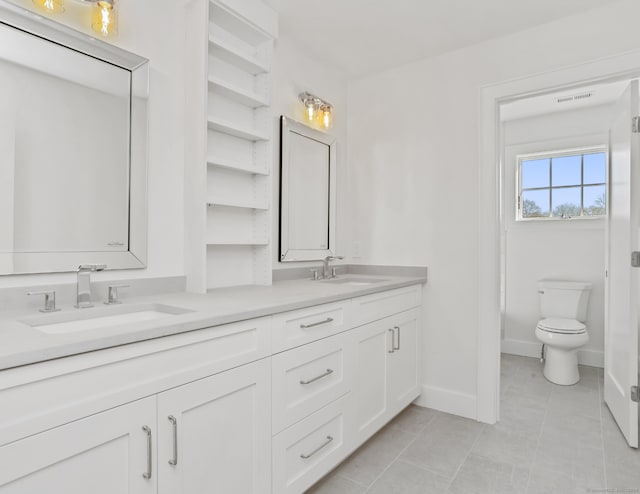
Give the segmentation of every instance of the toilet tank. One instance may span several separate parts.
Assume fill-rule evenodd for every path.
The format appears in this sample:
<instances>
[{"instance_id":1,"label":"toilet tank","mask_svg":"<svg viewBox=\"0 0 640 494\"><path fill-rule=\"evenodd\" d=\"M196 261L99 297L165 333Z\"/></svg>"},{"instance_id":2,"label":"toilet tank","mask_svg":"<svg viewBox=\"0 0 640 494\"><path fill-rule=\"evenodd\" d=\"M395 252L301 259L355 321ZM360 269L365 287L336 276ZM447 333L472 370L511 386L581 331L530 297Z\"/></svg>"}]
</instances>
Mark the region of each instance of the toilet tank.
<instances>
[{"instance_id":1,"label":"toilet tank","mask_svg":"<svg viewBox=\"0 0 640 494\"><path fill-rule=\"evenodd\" d=\"M585 322L587 314L588 303L592 285L591 283L585 282L562 281L556 280L539 280L538 285L540 312L541 318L560 318L575 319L581 322Z\"/></svg>"}]
</instances>

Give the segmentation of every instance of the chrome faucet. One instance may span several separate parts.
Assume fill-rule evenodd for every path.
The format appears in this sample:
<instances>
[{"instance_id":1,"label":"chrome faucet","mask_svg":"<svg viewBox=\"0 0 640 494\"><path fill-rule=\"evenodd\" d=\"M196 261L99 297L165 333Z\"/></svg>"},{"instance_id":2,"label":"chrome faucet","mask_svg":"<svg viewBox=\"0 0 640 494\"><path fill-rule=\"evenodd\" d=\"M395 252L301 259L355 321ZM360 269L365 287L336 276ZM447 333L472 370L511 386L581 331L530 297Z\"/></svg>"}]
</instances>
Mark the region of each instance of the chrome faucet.
<instances>
[{"instance_id":1,"label":"chrome faucet","mask_svg":"<svg viewBox=\"0 0 640 494\"><path fill-rule=\"evenodd\" d=\"M90 290L91 286L90 281L90 273L104 270L107 266L104 264L88 264L84 265L79 265L77 272L77 301L76 308L88 308L93 307L91 300L91 294Z\"/></svg>"},{"instance_id":2,"label":"chrome faucet","mask_svg":"<svg viewBox=\"0 0 640 494\"><path fill-rule=\"evenodd\" d=\"M329 262L335 260L342 260L345 258L342 256L328 256L323 259L322 274L322 279L329 279L335 277L335 275L329 272Z\"/></svg>"}]
</instances>

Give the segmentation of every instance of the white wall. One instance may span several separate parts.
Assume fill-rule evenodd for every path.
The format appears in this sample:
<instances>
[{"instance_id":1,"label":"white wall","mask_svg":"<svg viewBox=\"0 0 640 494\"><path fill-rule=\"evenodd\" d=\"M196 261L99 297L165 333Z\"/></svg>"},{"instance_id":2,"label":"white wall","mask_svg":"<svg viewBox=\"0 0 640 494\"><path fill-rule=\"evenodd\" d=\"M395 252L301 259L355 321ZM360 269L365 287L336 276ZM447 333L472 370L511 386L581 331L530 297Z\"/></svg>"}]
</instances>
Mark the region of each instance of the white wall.
<instances>
[{"instance_id":1,"label":"white wall","mask_svg":"<svg viewBox=\"0 0 640 494\"><path fill-rule=\"evenodd\" d=\"M612 104L509 121L504 123L505 167L504 196L504 253L505 268L503 289L505 289L502 350L506 353L536 357L540 355L540 343L533 332L539 318L536 280L542 279L561 279L592 282L593 286L586 323L591 341L579 352L581 363L603 366L604 334L604 218L537 222L515 222L515 210L517 155L608 144L608 127Z\"/></svg>"},{"instance_id":2,"label":"white wall","mask_svg":"<svg viewBox=\"0 0 640 494\"><path fill-rule=\"evenodd\" d=\"M349 91L349 177L353 223L351 240L361 244L363 263L396 264L427 264L431 270L426 292L423 380L425 404L475 417L477 354L478 275L476 266L479 229L483 227L477 222L478 190L479 95L481 87L640 48L635 35L635 20L640 14L640 3L625 0L603 8L352 82Z\"/></svg>"},{"instance_id":3,"label":"white wall","mask_svg":"<svg viewBox=\"0 0 640 494\"><path fill-rule=\"evenodd\" d=\"M303 266L317 266L319 262L301 263L280 263L278 258L279 234L279 175L280 161L279 140L280 136L279 116L283 115L304 123L304 109L298 98L299 93L307 91L331 103L334 107L334 125L328 132L337 138L337 191L336 250L338 255L347 255L347 241L349 218L349 200L347 180L347 76L339 70L326 64L300 49L298 44L283 31L275 42L273 70L274 155L273 162L273 228L272 232L273 246L273 269L295 268Z\"/></svg>"},{"instance_id":4,"label":"white wall","mask_svg":"<svg viewBox=\"0 0 640 494\"><path fill-rule=\"evenodd\" d=\"M166 276L179 276L184 274L183 244L184 232L183 209L184 205L183 180L184 173L183 160L183 44L184 33L183 20L183 2L159 2L152 0L138 0L118 2L120 26L118 36L107 41L116 45L150 59L149 136L148 204L148 268L144 270L112 271L97 274L95 278L101 280ZM72 282L76 278L74 273L49 275L7 276L0 277L0 287ZM52 18L90 34L94 33L84 24L83 17L88 11L87 7L67 2L66 13ZM34 11L32 0L19 0L15 2Z\"/></svg>"}]
</instances>

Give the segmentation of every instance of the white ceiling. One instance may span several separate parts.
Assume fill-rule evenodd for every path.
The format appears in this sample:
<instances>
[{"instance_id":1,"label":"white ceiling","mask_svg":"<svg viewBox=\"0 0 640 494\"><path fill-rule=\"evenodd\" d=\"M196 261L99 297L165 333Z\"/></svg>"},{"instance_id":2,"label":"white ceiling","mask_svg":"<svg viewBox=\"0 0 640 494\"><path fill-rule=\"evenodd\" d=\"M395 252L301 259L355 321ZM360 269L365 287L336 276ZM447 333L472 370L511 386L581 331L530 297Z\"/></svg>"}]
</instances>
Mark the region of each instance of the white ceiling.
<instances>
[{"instance_id":1,"label":"white ceiling","mask_svg":"<svg viewBox=\"0 0 640 494\"><path fill-rule=\"evenodd\" d=\"M618 0L320 0L265 0L280 13L280 30L291 36L303 48L322 60L330 62L353 77L360 77L491 39L500 37L557 19L616 2Z\"/></svg>"}]
</instances>

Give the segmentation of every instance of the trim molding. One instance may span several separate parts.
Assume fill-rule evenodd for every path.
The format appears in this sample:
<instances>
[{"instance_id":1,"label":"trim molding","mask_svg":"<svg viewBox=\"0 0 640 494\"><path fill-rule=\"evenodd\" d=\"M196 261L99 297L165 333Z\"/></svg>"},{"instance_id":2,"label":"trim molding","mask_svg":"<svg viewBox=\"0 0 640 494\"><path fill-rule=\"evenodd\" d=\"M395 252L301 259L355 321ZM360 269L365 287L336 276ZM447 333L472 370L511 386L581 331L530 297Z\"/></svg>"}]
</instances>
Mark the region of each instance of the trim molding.
<instances>
[{"instance_id":1,"label":"trim molding","mask_svg":"<svg viewBox=\"0 0 640 494\"><path fill-rule=\"evenodd\" d=\"M432 386L422 385L421 394L414 402L414 404L422 407L426 407L452 414L476 420L477 399L475 395L448 390L441 388Z\"/></svg>"},{"instance_id":2,"label":"trim molding","mask_svg":"<svg viewBox=\"0 0 640 494\"><path fill-rule=\"evenodd\" d=\"M521 340L516 340L506 339L501 341L501 353L516 355L527 357L540 358L541 347L541 343ZM604 351L583 349L578 351L578 361L580 365L595 367L604 368Z\"/></svg>"}]
</instances>

